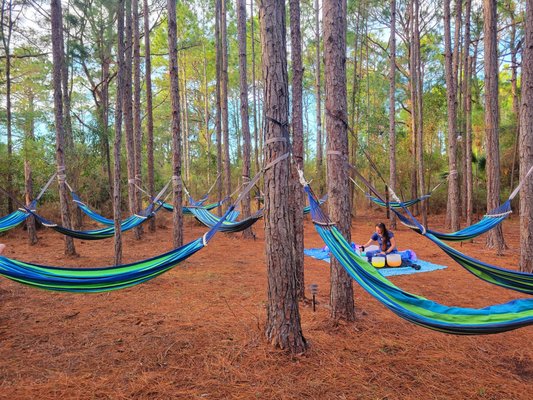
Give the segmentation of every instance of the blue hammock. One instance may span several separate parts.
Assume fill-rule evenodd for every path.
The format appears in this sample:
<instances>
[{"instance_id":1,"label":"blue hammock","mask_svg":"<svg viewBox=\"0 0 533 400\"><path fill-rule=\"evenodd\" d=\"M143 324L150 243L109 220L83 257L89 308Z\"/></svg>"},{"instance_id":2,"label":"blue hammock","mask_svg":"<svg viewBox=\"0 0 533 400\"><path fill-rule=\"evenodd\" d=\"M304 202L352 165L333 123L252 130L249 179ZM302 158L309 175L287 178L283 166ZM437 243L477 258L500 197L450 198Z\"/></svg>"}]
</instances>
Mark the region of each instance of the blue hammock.
<instances>
[{"instance_id":1,"label":"blue hammock","mask_svg":"<svg viewBox=\"0 0 533 400\"><path fill-rule=\"evenodd\" d=\"M65 268L39 265L20 261L0 256L0 275L12 280L35 287L48 290L74 292L99 292L115 290L132 286L150 280L164 273L206 246L209 241L217 231L216 226L201 237L187 244L163 254L144 260L128 264L115 266L91 268Z\"/></svg>"},{"instance_id":2,"label":"blue hammock","mask_svg":"<svg viewBox=\"0 0 533 400\"><path fill-rule=\"evenodd\" d=\"M398 316L423 327L447 333L464 335L473 334L489 334L507 331L533 324L533 299L518 299L504 304L494 305L479 309L446 306L405 291L395 285L383 276L363 258L357 255L352 249L350 245L322 211L309 188L306 188L311 206L311 214L317 231L332 253L352 278L358 282L365 290Z\"/></svg>"},{"instance_id":3,"label":"blue hammock","mask_svg":"<svg viewBox=\"0 0 533 400\"><path fill-rule=\"evenodd\" d=\"M54 223L37 214L34 214L37 219L45 226L65 235L79 239L86 240L99 240L113 237L115 233L115 226L109 226L101 229L81 231L70 229ZM135 214L122 221L121 226L121 230L122 232L130 230L140 225L150 218L155 214L155 211L152 204L139 214Z\"/></svg>"},{"instance_id":4,"label":"blue hammock","mask_svg":"<svg viewBox=\"0 0 533 400\"><path fill-rule=\"evenodd\" d=\"M493 284L517 291L529 294L533 294L533 274L498 267L473 258L462 253L442 241L439 237L429 230L423 231L418 221L411 216L411 220L403 214L395 211L397 215L402 222L408 223L410 227L417 227L416 231L423 235L434 243L459 264L477 277ZM487 216L476 224L468 228L471 228L485 220L488 225L491 218ZM504 211L507 207L508 200L502 207ZM491 217L495 220L503 217Z\"/></svg>"},{"instance_id":5,"label":"blue hammock","mask_svg":"<svg viewBox=\"0 0 533 400\"><path fill-rule=\"evenodd\" d=\"M476 223L458 231L449 233L440 232L435 230L427 229L426 232L441 240L458 242L470 240L492 229L503 221L512 213L511 206L511 200L507 200L507 201L495 209L485 215L481 220ZM422 233L422 229L419 225L415 224L407 217L399 212L395 211L401 223L413 230L419 233Z\"/></svg>"},{"instance_id":6,"label":"blue hammock","mask_svg":"<svg viewBox=\"0 0 533 400\"><path fill-rule=\"evenodd\" d=\"M74 191L71 191L71 195L73 200L81 211L87 215L91 219L104 225L110 226L114 225L114 219L109 219L99 214L86 205Z\"/></svg>"},{"instance_id":7,"label":"blue hammock","mask_svg":"<svg viewBox=\"0 0 533 400\"><path fill-rule=\"evenodd\" d=\"M306 206L305 206L303 210L304 215L309 214L311 210L311 209L310 205ZM328 196L327 197L327 193L326 195L319 199L319 204L321 205L326 201Z\"/></svg>"},{"instance_id":8,"label":"blue hammock","mask_svg":"<svg viewBox=\"0 0 533 400\"><path fill-rule=\"evenodd\" d=\"M235 221L237 215L233 214L229 216L233 219L224 220L222 224L219 225L221 218L215 215L214 215L204 208L190 207L190 211L198 221L208 227L213 227L219 224L218 230L228 233L233 233L242 231L252 226L256 222L263 217L263 209L261 209L249 217L240 221Z\"/></svg>"},{"instance_id":9,"label":"blue hammock","mask_svg":"<svg viewBox=\"0 0 533 400\"><path fill-rule=\"evenodd\" d=\"M367 193L365 193L366 197L376 204L382 206L382 207L386 207L387 205L392 208L401 208L410 207L432 196L430 195L432 194L427 194L415 199L408 200L404 202L402 202L392 201L387 203L384 201L376 197L372 196Z\"/></svg>"},{"instance_id":10,"label":"blue hammock","mask_svg":"<svg viewBox=\"0 0 533 400\"><path fill-rule=\"evenodd\" d=\"M0 218L0 233L7 231L14 228L24 221L30 216L29 212L22 208L21 208L4 217ZM36 206L37 201L35 200L28 205L28 209L34 210Z\"/></svg>"},{"instance_id":11,"label":"blue hammock","mask_svg":"<svg viewBox=\"0 0 533 400\"><path fill-rule=\"evenodd\" d=\"M219 202L209 204L204 206L201 206L201 208L208 210L208 211L218 207L224 203L224 200ZM165 202L161 202L159 203L163 206L161 207L166 210L166 211L173 212L174 208L173 205ZM182 210L183 215L193 215L193 213L191 212L189 207L183 205Z\"/></svg>"}]
</instances>

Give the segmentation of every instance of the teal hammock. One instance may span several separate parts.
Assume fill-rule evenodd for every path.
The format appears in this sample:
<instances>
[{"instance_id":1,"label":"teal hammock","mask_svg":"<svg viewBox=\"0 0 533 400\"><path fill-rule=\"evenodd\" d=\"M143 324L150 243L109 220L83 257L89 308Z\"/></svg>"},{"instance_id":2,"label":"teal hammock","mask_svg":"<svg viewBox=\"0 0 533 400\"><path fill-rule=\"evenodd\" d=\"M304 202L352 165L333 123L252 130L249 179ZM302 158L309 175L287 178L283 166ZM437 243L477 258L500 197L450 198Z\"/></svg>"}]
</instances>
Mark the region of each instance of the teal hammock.
<instances>
[{"instance_id":1,"label":"teal hammock","mask_svg":"<svg viewBox=\"0 0 533 400\"><path fill-rule=\"evenodd\" d=\"M498 267L481 261L466 255L445 243L430 230L424 230L418 221L411 215L410 219L397 211L394 211L400 220L410 224L409 226L417 227L417 232L429 239L439 247L460 265L479 278L493 284L517 291L529 294L533 294L533 274Z\"/></svg>"},{"instance_id":2,"label":"teal hammock","mask_svg":"<svg viewBox=\"0 0 533 400\"><path fill-rule=\"evenodd\" d=\"M508 199L507 201L495 209L485 215L481 220L476 223L458 231L449 233L441 232L429 229L425 231L440 240L458 242L471 240L480 235L489 231L498 225L512 213L511 206L511 199ZM421 234L422 234L423 228L419 225L415 224L408 218L395 210L394 210L401 223L413 230Z\"/></svg>"},{"instance_id":3,"label":"teal hammock","mask_svg":"<svg viewBox=\"0 0 533 400\"><path fill-rule=\"evenodd\" d=\"M311 214L317 231L332 253L352 278L362 286L365 290L398 316L406 320L423 327L451 334L471 335L478 334L490 334L508 331L533 324L533 299L517 299L504 304L494 305L479 309L446 306L417 295L402 290L380 274L366 259L359 256L352 250L351 246L323 212L308 186L305 189L308 195L311 207Z\"/></svg>"},{"instance_id":4,"label":"teal hammock","mask_svg":"<svg viewBox=\"0 0 533 400\"><path fill-rule=\"evenodd\" d=\"M1 218L0 219L0 233L13 229L27 219L31 214L23 208L19 208L19 209ZM29 209L34 210L38 201L34 200L28 206Z\"/></svg>"},{"instance_id":5,"label":"teal hammock","mask_svg":"<svg viewBox=\"0 0 533 400\"><path fill-rule=\"evenodd\" d=\"M55 172L41 190L39 194L30 204L25 207L21 207L17 210L1 218L0 219L0 233L10 230L14 228L26 220L31 214L31 212L34 212L37 204L53 181L57 174Z\"/></svg>"},{"instance_id":6,"label":"teal hammock","mask_svg":"<svg viewBox=\"0 0 533 400\"><path fill-rule=\"evenodd\" d=\"M383 207L387 207L387 205L392 208L401 208L410 207L432 196L430 195L432 194L427 194L415 199L408 200L404 202L402 202L392 201L387 203L384 201L367 193L365 193L366 197L376 204L381 206Z\"/></svg>"},{"instance_id":7,"label":"teal hammock","mask_svg":"<svg viewBox=\"0 0 533 400\"><path fill-rule=\"evenodd\" d=\"M163 254L145 260L123 265L92 268L64 268L28 263L0 256L0 275L17 282L39 288L48 290L72 292L100 292L120 289L136 285L154 278L171 269L182 261L188 258L206 246L219 227L215 226L201 237L187 244ZM234 208L230 206L229 213Z\"/></svg>"},{"instance_id":8,"label":"teal hammock","mask_svg":"<svg viewBox=\"0 0 533 400\"><path fill-rule=\"evenodd\" d=\"M229 233L234 233L242 231L252 226L256 222L263 217L263 209L259 210L251 216L240 221L235 220L238 214L233 213L228 216L231 218L225 219L220 225L221 218L213 214L204 208L190 207L190 211L198 221L208 227L213 227L218 225L218 231Z\"/></svg>"},{"instance_id":9,"label":"teal hammock","mask_svg":"<svg viewBox=\"0 0 533 400\"><path fill-rule=\"evenodd\" d=\"M208 204L204 206L201 206L201 208L208 210L208 211L218 207L224 203L224 200L217 202ZM162 208L166 210L166 211L173 212L174 208L173 205L165 202L161 202ZM193 215L193 214L190 209L190 207L184 206L182 208L183 215Z\"/></svg>"}]
</instances>

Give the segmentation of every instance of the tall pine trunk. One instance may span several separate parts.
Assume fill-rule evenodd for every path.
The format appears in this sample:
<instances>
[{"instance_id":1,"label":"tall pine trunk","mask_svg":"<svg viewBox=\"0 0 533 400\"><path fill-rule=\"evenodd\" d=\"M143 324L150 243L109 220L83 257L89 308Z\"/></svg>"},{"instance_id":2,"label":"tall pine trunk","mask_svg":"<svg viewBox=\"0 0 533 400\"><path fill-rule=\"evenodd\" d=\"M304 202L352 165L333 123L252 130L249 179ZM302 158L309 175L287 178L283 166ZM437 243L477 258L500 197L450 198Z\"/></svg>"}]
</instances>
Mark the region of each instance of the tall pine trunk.
<instances>
[{"instance_id":1,"label":"tall pine trunk","mask_svg":"<svg viewBox=\"0 0 533 400\"><path fill-rule=\"evenodd\" d=\"M231 166L229 140L229 121L228 98L228 54L227 31L227 0L221 0L220 25L221 49L222 49L221 58L221 106L222 120L223 142L224 164L224 177L225 195L230 196L232 192L231 177Z\"/></svg>"},{"instance_id":2,"label":"tall pine trunk","mask_svg":"<svg viewBox=\"0 0 533 400\"><path fill-rule=\"evenodd\" d=\"M327 179L329 215L349 242L351 238L350 228L351 220L347 164L348 157L347 116L346 71L345 63L347 22L346 17L346 0L323 0L323 24L326 98L327 166ZM336 321L342 319L350 321L355 320L354 295L352 281L348 274L336 259L332 257L330 273L331 289L330 295L331 317Z\"/></svg>"},{"instance_id":3,"label":"tall pine trunk","mask_svg":"<svg viewBox=\"0 0 533 400\"><path fill-rule=\"evenodd\" d=\"M147 168L148 190L152 199L155 195L154 161L154 140L153 105L152 84L151 75L152 71L150 50L151 52L149 16L148 0L143 0L144 24L145 63L146 104L146 134L147 156ZM149 222L149 228L153 233L156 229L156 218L154 215Z\"/></svg>"},{"instance_id":4,"label":"tall pine trunk","mask_svg":"<svg viewBox=\"0 0 533 400\"><path fill-rule=\"evenodd\" d=\"M390 187L395 192L397 180L396 173L396 121L395 117L396 111L395 105L396 83L396 0L391 0L390 4L391 8L390 60L389 83L389 165L389 169L390 179L389 183ZM394 213L390 213L390 223L391 229L396 229L396 219Z\"/></svg>"},{"instance_id":5,"label":"tall pine trunk","mask_svg":"<svg viewBox=\"0 0 533 400\"><path fill-rule=\"evenodd\" d=\"M464 160L463 159L464 166L463 170L465 175L465 180L466 208L465 212L466 216L466 225L469 226L472 224L473 212L473 186L472 163L472 117L471 108L472 104L471 91L472 72L470 54L470 30L471 8L471 0L466 0L465 7L465 21L463 57L464 78L463 79L463 100L465 136L463 148Z\"/></svg>"},{"instance_id":6,"label":"tall pine trunk","mask_svg":"<svg viewBox=\"0 0 533 400\"><path fill-rule=\"evenodd\" d=\"M497 4L496 0L484 0L483 4L484 14L484 41L485 97L485 123L486 145L487 197L487 210L490 211L500 205L500 167L499 144L499 123L498 84L497 33ZM504 240L501 223L487 233L487 247L495 249L497 254L501 254L506 246Z\"/></svg>"},{"instance_id":7,"label":"tall pine trunk","mask_svg":"<svg viewBox=\"0 0 533 400\"><path fill-rule=\"evenodd\" d=\"M256 80L255 45L255 36L254 5L254 1L250 2L251 15L250 19L251 31L251 36L252 78L253 113L254 135L254 146L255 168L256 173L258 173L261 167L260 166L259 156L260 152L259 145L258 119L257 110Z\"/></svg>"},{"instance_id":8,"label":"tall pine trunk","mask_svg":"<svg viewBox=\"0 0 533 400\"><path fill-rule=\"evenodd\" d=\"M450 219L450 228L454 231L459 230L460 223L459 216L459 193L457 163L457 137L456 133L457 119L456 83L454 77L452 48L451 37L451 21L450 0L444 0L444 25L445 47L445 69L447 96L448 120L448 166L449 170L448 181L448 207Z\"/></svg>"},{"instance_id":9,"label":"tall pine trunk","mask_svg":"<svg viewBox=\"0 0 533 400\"><path fill-rule=\"evenodd\" d=\"M115 227L114 244L114 264L119 266L122 262L122 240L121 223L122 219L121 206L122 199L121 196L121 156L122 134L122 129L124 82L124 8L124 4L125 0L119 0L117 14L117 66L116 89L116 97L114 123L115 134L114 143L113 199L114 229Z\"/></svg>"},{"instance_id":10,"label":"tall pine trunk","mask_svg":"<svg viewBox=\"0 0 533 400\"><path fill-rule=\"evenodd\" d=\"M172 117L172 169L173 205L174 209L173 214L173 241L174 247L180 247L183 243L183 225L182 202L181 154L181 133L180 110L179 83L177 52L177 34L176 11L176 0L167 0L168 24L169 71L170 78Z\"/></svg>"},{"instance_id":11,"label":"tall pine trunk","mask_svg":"<svg viewBox=\"0 0 533 400\"><path fill-rule=\"evenodd\" d=\"M62 44L63 40L62 13L60 0L51 0L51 25L52 29L53 73L54 101L55 126L56 130L56 157L59 187L60 202L62 225L67 229L71 228L69 208L69 202L66 183L65 154L64 152L65 146L65 135L63 119L63 105L62 82L61 71L63 63L63 59ZM76 255L73 238L69 236L65 236L65 255Z\"/></svg>"},{"instance_id":12,"label":"tall pine trunk","mask_svg":"<svg viewBox=\"0 0 533 400\"><path fill-rule=\"evenodd\" d=\"M316 138L316 173L319 183L319 190L321 194L324 192L325 184L324 179L323 156L323 141L322 122L321 91L321 66L320 37L320 22L319 24L320 13L319 0L315 0L315 34L316 56L315 61L316 65L315 76L316 115L316 126L317 131Z\"/></svg>"},{"instance_id":13,"label":"tall pine trunk","mask_svg":"<svg viewBox=\"0 0 533 400\"><path fill-rule=\"evenodd\" d=\"M302 51L300 20L300 4L299 0L290 0L290 21L291 41L292 75L292 110L291 114L292 120L292 143L293 157L294 161L302 171L304 167L303 148L303 109L302 101L303 91L303 78ZM297 295L299 299L304 299L305 295L304 264L304 231L303 220L304 194L298 178L298 174L294 166L292 169L292 180L291 184L292 188L290 196L290 208L292 223L294 227L293 254L296 273Z\"/></svg>"},{"instance_id":14,"label":"tall pine trunk","mask_svg":"<svg viewBox=\"0 0 533 400\"><path fill-rule=\"evenodd\" d=\"M242 171L243 185L247 185L250 179L251 159L251 141L249 123L248 84L247 79L246 22L246 0L238 0L237 7L238 29L239 55L240 98L240 108L241 126L243 138L243 167ZM243 218L250 216L251 212L250 195L246 194L242 201ZM248 238L254 238L252 228L248 228L243 233L243 237Z\"/></svg>"},{"instance_id":15,"label":"tall pine trunk","mask_svg":"<svg viewBox=\"0 0 533 400\"><path fill-rule=\"evenodd\" d=\"M521 247L520 258L520 271L533 273L533 182L531 178L525 179L525 175L533 165L533 0L526 0L525 31L522 59L522 84L520 126L520 178L524 181L524 185L521 190L520 195L520 243Z\"/></svg>"},{"instance_id":16,"label":"tall pine trunk","mask_svg":"<svg viewBox=\"0 0 533 400\"><path fill-rule=\"evenodd\" d=\"M289 200L290 164L288 158L275 164L266 170L264 186L265 196L265 237L268 283L268 292L266 336L270 343L276 347L288 350L293 353L303 353L307 345L302 333L296 289L296 277L291 246L285 245L292 240L294 232L289 216L288 204ZM283 140L274 140L286 137L283 131L284 127L272 120L287 124L289 115L285 11L285 2L281 0L263 0L260 4L260 15L262 38L263 67L265 114L268 118L265 122L265 138L264 155L266 164L289 152L289 143Z\"/></svg>"},{"instance_id":17,"label":"tall pine trunk","mask_svg":"<svg viewBox=\"0 0 533 400\"><path fill-rule=\"evenodd\" d=\"M29 111L28 112L28 117L25 126L24 163L25 191L25 201L26 205L29 205L33 199L33 185L32 170L30 160L30 156L28 153L27 148L35 139L34 133L35 129L34 106L34 93L32 89L29 89L27 95ZM36 230L35 217L31 214L26 220L26 225L28 233L28 241L30 245L35 245L38 241Z\"/></svg>"},{"instance_id":18,"label":"tall pine trunk","mask_svg":"<svg viewBox=\"0 0 533 400\"><path fill-rule=\"evenodd\" d=\"M132 0L132 21L133 27L132 31L133 39L133 131L134 153L134 178L137 186L135 189L135 207L136 213L140 213L142 206L142 191L138 188L142 188L142 138L141 115L141 95L140 42L140 29L139 4L138 0ZM139 232L135 233L140 237L143 231L143 225L134 228Z\"/></svg>"},{"instance_id":19,"label":"tall pine trunk","mask_svg":"<svg viewBox=\"0 0 533 400\"><path fill-rule=\"evenodd\" d=\"M222 120L221 93L222 71L222 42L220 34L222 0L215 0L215 26L216 48L216 126L217 158L217 176L221 176L223 167L222 152ZM224 179L219 179L217 187L218 201L223 200L223 187ZM220 216L222 212L222 207L220 205L217 210Z\"/></svg>"}]
</instances>

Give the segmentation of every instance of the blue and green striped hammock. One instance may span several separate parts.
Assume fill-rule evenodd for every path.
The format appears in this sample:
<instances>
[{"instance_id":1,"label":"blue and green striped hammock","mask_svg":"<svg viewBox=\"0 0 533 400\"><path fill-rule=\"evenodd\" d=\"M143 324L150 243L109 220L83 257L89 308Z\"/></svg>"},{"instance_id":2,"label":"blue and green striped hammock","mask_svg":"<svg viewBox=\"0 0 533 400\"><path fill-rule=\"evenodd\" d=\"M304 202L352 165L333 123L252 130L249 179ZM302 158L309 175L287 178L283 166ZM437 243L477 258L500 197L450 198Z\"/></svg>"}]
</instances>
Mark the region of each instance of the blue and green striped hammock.
<instances>
[{"instance_id":1,"label":"blue and green striped hammock","mask_svg":"<svg viewBox=\"0 0 533 400\"><path fill-rule=\"evenodd\" d=\"M462 253L445 243L430 230L424 230L421 224L410 214L410 219L399 212L394 211L402 223L406 223L410 227L417 227L416 231L430 240L434 243L459 264L477 277L493 284L517 291L529 294L533 294L533 274L498 267L473 258ZM509 199L502 207L511 201ZM488 218L484 218L481 222Z\"/></svg>"},{"instance_id":2,"label":"blue and green striped hammock","mask_svg":"<svg viewBox=\"0 0 533 400\"><path fill-rule=\"evenodd\" d=\"M1 218L0 219L0 233L7 231L14 228L27 219L31 214L23 208L19 208L19 209ZM36 205L37 201L33 200L28 206L28 209L35 210Z\"/></svg>"},{"instance_id":3,"label":"blue and green striped hammock","mask_svg":"<svg viewBox=\"0 0 533 400\"><path fill-rule=\"evenodd\" d=\"M260 209L249 217L240 221L236 221L238 214L233 213L228 216L218 228L219 231L229 233L234 233L242 231L252 226L256 222L263 217L263 209ZM213 227L220 223L221 218L213 214L204 208L200 207L190 207L190 211L198 221L208 227Z\"/></svg>"},{"instance_id":4,"label":"blue and green striped hammock","mask_svg":"<svg viewBox=\"0 0 533 400\"><path fill-rule=\"evenodd\" d=\"M446 306L417 295L402 290L380 274L366 259L361 257L354 252L350 245L322 211L309 187L306 188L311 206L311 214L317 231L332 253L352 278L362 286L365 290L398 316L423 327L451 334L471 335L476 334L492 334L511 330L533 324L533 298L521 299L514 300L504 304L494 305L479 309Z\"/></svg>"},{"instance_id":5,"label":"blue and green striped hammock","mask_svg":"<svg viewBox=\"0 0 533 400\"><path fill-rule=\"evenodd\" d=\"M427 229L426 232L441 240L459 242L471 240L476 237L492 229L498 225L512 213L511 206L511 199L508 199L507 201L495 209L485 215L481 220L474 224L455 232L448 233ZM413 230L421 234L423 230L421 226L412 223L409 218L396 211L395 211L401 223Z\"/></svg>"},{"instance_id":6,"label":"blue and green striped hammock","mask_svg":"<svg viewBox=\"0 0 533 400\"><path fill-rule=\"evenodd\" d=\"M24 262L0 256L0 275L17 282L39 288L48 290L74 292L100 292L120 289L132 286L152 279L171 269L179 263L205 247L210 240L217 231L217 225L201 237L187 244L163 254L144 260L124 265L90 268L65 268L41 265Z\"/></svg>"},{"instance_id":7,"label":"blue and green striped hammock","mask_svg":"<svg viewBox=\"0 0 533 400\"><path fill-rule=\"evenodd\" d=\"M37 219L45 226L65 235L84 240L97 240L106 239L114 236L115 232L115 226L109 226L104 228L92 230L81 231L70 229L49 221L43 217L37 214L34 214ZM142 224L154 215L157 210L154 210L153 203L139 214L135 214L122 221L121 226L121 230L122 232L130 230Z\"/></svg>"},{"instance_id":8,"label":"blue and green striped hammock","mask_svg":"<svg viewBox=\"0 0 533 400\"><path fill-rule=\"evenodd\" d=\"M208 210L208 211L218 207L224 203L224 200L217 202L208 204L204 206L201 206L201 208ZM172 204L167 203L165 202L161 202L162 208L166 210L166 211L173 212L174 209ZM186 206L183 206L182 209L183 215L192 215L194 214L190 211L190 207Z\"/></svg>"},{"instance_id":9,"label":"blue and green striped hammock","mask_svg":"<svg viewBox=\"0 0 533 400\"><path fill-rule=\"evenodd\" d=\"M387 203L384 201L367 193L364 195L374 203L385 208L387 205L392 208L399 208L410 207L432 196L430 195L432 194L427 194L415 199L408 200L404 202L402 202L392 201Z\"/></svg>"},{"instance_id":10,"label":"blue and green striped hammock","mask_svg":"<svg viewBox=\"0 0 533 400\"><path fill-rule=\"evenodd\" d=\"M39 194L30 204L25 207L21 207L17 210L1 218L0 219L0 233L10 230L14 228L27 219L31 214L28 210L34 212L37 204L53 181L57 174L55 172L49 179L45 185L41 190Z\"/></svg>"}]
</instances>

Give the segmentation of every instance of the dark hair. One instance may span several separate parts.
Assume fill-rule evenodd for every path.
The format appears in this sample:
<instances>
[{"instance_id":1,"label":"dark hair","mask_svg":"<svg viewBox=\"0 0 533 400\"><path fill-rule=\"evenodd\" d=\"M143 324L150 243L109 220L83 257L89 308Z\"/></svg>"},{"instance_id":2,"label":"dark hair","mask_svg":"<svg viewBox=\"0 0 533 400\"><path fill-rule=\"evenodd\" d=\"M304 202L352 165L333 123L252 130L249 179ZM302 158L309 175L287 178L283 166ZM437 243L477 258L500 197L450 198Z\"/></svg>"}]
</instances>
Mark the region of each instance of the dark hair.
<instances>
[{"instance_id":1,"label":"dark hair","mask_svg":"<svg viewBox=\"0 0 533 400\"><path fill-rule=\"evenodd\" d=\"M378 227L382 233L384 241L383 239L382 244L382 249L383 251L387 249L387 242L389 242L390 238L389 232L387 229L385 224L381 222L376 224L376 227Z\"/></svg>"}]
</instances>

